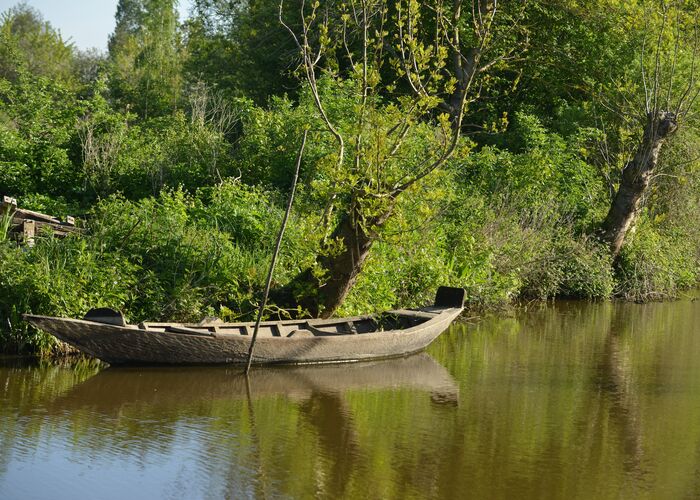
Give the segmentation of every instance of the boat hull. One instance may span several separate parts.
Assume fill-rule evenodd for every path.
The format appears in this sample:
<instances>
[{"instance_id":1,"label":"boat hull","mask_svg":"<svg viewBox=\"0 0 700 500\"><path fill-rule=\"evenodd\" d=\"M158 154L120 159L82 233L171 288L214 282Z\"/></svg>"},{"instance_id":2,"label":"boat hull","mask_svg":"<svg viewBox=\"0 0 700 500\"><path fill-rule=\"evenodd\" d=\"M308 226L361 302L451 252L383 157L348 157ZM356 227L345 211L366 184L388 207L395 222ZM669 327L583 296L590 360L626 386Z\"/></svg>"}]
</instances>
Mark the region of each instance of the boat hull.
<instances>
[{"instance_id":1,"label":"boat hull","mask_svg":"<svg viewBox=\"0 0 700 500\"><path fill-rule=\"evenodd\" d=\"M151 365L216 364L237 364L246 363L251 340L251 335L215 335L179 333L143 329L133 325L119 326L84 320L29 315L25 318L34 326L49 333L84 353L114 365L132 364ZM254 364L292 364L349 362L402 356L423 350L444 331L460 315L462 308L457 307L436 311L431 318L415 326L405 329L342 335L259 337L256 341L253 359Z\"/></svg>"}]
</instances>

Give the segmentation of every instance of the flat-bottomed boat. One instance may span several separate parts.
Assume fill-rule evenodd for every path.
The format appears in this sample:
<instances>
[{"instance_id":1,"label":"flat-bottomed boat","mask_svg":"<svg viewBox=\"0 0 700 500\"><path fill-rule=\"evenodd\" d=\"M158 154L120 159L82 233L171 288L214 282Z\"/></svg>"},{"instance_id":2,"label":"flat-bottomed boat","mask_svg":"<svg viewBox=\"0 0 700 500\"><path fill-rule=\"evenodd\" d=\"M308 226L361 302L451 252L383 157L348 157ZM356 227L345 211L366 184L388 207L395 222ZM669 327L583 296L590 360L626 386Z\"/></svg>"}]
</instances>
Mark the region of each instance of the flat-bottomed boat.
<instances>
[{"instance_id":1,"label":"flat-bottomed boat","mask_svg":"<svg viewBox=\"0 0 700 500\"><path fill-rule=\"evenodd\" d=\"M259 328L252 363L257 364L292 364L349 362L403 356L423 350L453 322L463 310L465 291L460 288L439 287L434 305L422 308L393 310L374 315L329 319L313 319L270 321L262 322ZM254 327L254 323L225 323L217 321L205 321L195 324L144 322L137 325L127 324L120 313L107 309L93 309L82 319L76 319L31 315L24 316L32 325L53 335L84 353L113 365L135 364L142 365L231 364L246 363Z\"/></svg>"}]
</instances>

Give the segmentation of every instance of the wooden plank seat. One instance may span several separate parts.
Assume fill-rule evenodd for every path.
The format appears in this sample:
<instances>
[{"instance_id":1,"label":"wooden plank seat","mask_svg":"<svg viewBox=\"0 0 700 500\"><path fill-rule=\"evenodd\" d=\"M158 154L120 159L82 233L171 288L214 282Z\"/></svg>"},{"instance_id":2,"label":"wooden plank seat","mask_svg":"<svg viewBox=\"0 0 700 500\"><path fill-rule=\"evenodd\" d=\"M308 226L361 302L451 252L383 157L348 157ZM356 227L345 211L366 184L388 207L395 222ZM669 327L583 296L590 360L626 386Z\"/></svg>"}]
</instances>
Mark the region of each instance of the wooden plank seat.
<instances>
[{"instance_id":1,"label":"wooden plank seat","mask_svg":"<svg viewBox=\"0 0 700 500\"><path fill-rule=\"evenodd\" d=\"M307 322L298 330L292 332L287 336L291 336L300 330L305 330L311 332L315 336L325 336L346 335L350 334L354 335L358 334L357 328L355 326L353 321L345 321L321 326L330 327L337 327L337 325L341 325L345 327L345 331L329 331L312 325Z\"/></svg>"},{"instance_id":2,"label":"wooden plank seat","mask_svg":"<svg viewBox=\"0 0 700 500\"><path fill-rule=\"evenodd\" d=\"M186 334L197 335L202 335L216 337L216 332L212 331L208 329L197 329L180 326L167 325L164 330L167 332Z\"/></svg>"},{"instance_id":3,"label":"wooden plank seat","mask_svg":"<svg viewBox=\"0 0 700 500\"><path fill-rule=\"evenodd\" d=\"M351 320L322 320L312 324L307 321L301 321L291 322L286 325L266 322L260 325L259 335L265 337L307 337L355 335L380 331L380 326L374 318L357 318L359 322ZM154 332L158 331L165 332L218 337L227 337L233 335L252 336L254 327L249 324L228 324L221 322L209 322L197 324L173 324L154 322L142 322L137 327L142 330Z\"/></svg>"}]
</instances>

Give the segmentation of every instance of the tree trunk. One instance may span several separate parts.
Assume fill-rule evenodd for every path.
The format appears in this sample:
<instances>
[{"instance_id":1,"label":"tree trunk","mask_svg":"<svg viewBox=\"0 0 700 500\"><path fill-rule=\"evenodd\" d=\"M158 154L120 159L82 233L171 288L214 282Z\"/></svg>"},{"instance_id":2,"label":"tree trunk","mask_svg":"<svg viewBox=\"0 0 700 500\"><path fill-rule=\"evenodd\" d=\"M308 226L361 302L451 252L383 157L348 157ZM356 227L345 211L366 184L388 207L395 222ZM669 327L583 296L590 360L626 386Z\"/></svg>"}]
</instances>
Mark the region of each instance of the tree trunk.
<instances>
[{"instance_id":1,"label":"tree trunk","mask_svg":"<svg viewBox=\"0 0 700 500\"><path fill-rule=\"evenodd\" d=\"M617 257L624 242L627 233L634 223L641 206L641 200L648 186L654 170L658 162L660 151L667 138L675 132L678 127L675 114L664 111L649 113L643 137L633 158L624 167L619 187L612 202L610 209L602 226L602 239L608 243L613 256Z\"/></svg>"},{"instance_id":2,"label":"tree trunk","mask_svg":"<svg viewBox=\"0 0 700 500\"><path fill-rule=\"evenodd\" d=\"M377 238L377 230L384 224L391 214L394 203L382 214L361 223L357 205L351 210L350 214L344 215L333 233L332 238L342 240L342 247L340 253L322 257L319 262L328 274L328 280L320 288L319 304L320 315L325 318L330 317L342 303L354 285L373 244Z\"/></svg>"},{"instance_id":3,"label":"tree trunk","mask_svg":"<svg viewBox=\"0 0 700 500\"><path fill-rule=\"evenodd\" d=\"M350 215L344 215L332 237L342 239L342 248L339 254L322 257L319 262L329 275L328 281L320 289L319 305L322 317L329 317L340 306L354 284L373 244L373 240L360 225L356 223Z\"/></svg>"},{"instance_id":4,"label":"tree trunk","mask_svg":"<svg viewBox=\"0 0 700 500\"><path fill-rule=\"evenodd\" d=\"M317 264L326 271L326 280L320 282L311 269L302 272L288 284L271 292L272 299L275 303L290 306L300 306L315 317L329 318L343 302L355 283L360 273L374 243L378 237L378 231L390 217L396 198L389 200L388 206L377 216L361 219L357 202L353 203L353 208L343 215L331 236L331 240L339 240L341 244L339 249L331 254L318 257Z\"/></svg>"}]
</instances>

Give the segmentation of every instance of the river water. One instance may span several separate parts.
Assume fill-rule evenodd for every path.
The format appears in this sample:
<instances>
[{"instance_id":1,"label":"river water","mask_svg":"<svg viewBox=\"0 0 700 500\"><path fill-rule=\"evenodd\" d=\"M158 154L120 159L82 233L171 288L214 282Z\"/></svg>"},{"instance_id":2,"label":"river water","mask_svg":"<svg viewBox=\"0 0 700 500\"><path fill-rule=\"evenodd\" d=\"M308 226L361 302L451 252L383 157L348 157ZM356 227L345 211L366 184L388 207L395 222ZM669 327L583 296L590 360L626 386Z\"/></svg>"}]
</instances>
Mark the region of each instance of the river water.
<instances>
[{"instance_id":1,"label":"river water","mask_svg":"<svg viewBox=\"0 0 700 500\"><path fill-rule=\"evenodd\" d=\"M71 366L29 365L6 360L0 364L0 499L313 498L700 498L700 302L687 299L669 303L633 304L567 302L451 327L424 354L397 360L338 366L255 369L248 382L234 368L112 369L86 363Z\"/></svg>"}]
</instances>

